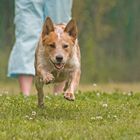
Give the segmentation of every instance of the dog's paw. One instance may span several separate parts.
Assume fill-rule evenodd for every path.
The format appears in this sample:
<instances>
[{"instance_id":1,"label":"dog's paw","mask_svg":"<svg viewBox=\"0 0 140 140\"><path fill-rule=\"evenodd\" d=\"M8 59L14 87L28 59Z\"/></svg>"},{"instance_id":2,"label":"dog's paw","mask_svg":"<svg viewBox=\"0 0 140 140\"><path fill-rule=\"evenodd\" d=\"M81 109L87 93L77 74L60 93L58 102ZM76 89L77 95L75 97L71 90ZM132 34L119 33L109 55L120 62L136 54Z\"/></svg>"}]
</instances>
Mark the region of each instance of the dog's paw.
<instances>
[{"instance_id":1,"label":"dog's paw","mask_svg":"<svg viewBox=\"0 0 140 140\"><path fill-rule=\"evenodd\" d=\"M47 73L44 77L43 75L43 80L44 84L48 84L54 81L54 77L51 73Z\"/></svg>"},{"instance_id":2,"label":"dog's paw","mask_svg":"<svg viewBox=\"0 0 140 140\"><path fill-rule=\"evenodd\" d=\"M64 98L70 101L74 101L75 99L75 97L73 93L65 93L64 96Z\"/></svg>"}]
</instances>

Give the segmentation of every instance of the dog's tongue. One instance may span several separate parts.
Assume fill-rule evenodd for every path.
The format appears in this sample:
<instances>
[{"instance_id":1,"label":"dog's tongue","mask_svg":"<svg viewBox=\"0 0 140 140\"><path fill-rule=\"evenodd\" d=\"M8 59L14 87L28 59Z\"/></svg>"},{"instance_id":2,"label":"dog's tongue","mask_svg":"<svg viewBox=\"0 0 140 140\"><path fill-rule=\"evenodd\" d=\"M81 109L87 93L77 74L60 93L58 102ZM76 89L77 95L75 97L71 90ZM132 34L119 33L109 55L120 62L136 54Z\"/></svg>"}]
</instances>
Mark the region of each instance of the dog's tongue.
<instances>
[{"instance_id":1,"label":"dog's tongue","mask_svg":"<svg viewBox=\"0 0 140 140\"><path fill-rule=\"evenodd\" d=\"M63 64L59 63L54 65L56 66L55 67L58 69L62 69L63 68Z\"/></svg>"}]
</instances>

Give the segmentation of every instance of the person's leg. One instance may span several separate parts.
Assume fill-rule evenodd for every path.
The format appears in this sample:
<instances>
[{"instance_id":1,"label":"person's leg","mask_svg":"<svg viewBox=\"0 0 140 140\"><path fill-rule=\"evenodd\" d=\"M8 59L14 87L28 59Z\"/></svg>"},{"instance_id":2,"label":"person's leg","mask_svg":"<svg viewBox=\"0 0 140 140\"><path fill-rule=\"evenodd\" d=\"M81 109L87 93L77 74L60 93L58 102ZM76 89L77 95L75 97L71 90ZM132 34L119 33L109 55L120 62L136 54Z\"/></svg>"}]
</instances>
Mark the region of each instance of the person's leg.
<instances>
[{"instance_id":1,"label":"person's leg","mask_svg":"<svg viewBox=\"0 0 140 140\"><path fill-rule=\"evenodd\" d=\"M37 1L15 0L15 19L14 21L15 25L15 29L16 41L11 53L9 61L8 70L8 76L11 77L18 77L19 85L20 85L20 89L23 94L28 96L30 93L33 79L33 75L35 75L34 65L35 51L39 38L41 31L44 18L43 15L43 0Z\"/></svg>"},{"instance_id":2,"label":"person's leg","mask_svg":"<svg viewBox=\"0 0 140 140\"><path fill-rule=\"evenodd\" d=\"M46 0L44 4L44 18L46 18L48 16L52 19L55 24L66 23L71 19L71 13L73 0L48 0L50 1Z\"/></svg>"},{"instance_id":3,"label":"person's leg","mask_svg":"<svg viewBox=\"0 0 140 140\"><path fill-rule=\"evenodd\" d=\"M19 75L18 78L20 89L22 94L26 96L29 96L30 94L31 89L32 85L33 77L32 75Z\"/></svg>"}]
</instances>

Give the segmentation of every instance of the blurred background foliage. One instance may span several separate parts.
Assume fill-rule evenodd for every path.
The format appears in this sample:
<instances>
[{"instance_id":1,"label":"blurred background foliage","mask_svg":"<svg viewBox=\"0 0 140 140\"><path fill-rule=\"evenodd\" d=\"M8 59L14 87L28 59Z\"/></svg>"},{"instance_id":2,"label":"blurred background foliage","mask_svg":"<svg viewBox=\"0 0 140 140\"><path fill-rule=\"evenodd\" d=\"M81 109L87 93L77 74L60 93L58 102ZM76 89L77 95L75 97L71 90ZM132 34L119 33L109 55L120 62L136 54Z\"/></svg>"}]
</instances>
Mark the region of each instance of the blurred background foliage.
<instances>
[{"instance_id":1,"label":"blurred background foliage","mask_svg":"<svg viewBox=\"0 0 140 140\"><path fill-rule=\"evenodd\" d=\"M140 79L140 26L140 0L88 0L84 1L78 0L73 0L73 16L76 20L78 24L79 32L79 41L81 49L82 57L82 77L81 81L84 83L105 82L138 82ZM8 58L13 45L15 40L14 33L14 0L0 0L0 81L8 81L10 80L6 77L7 71Z\"/></svg>"}]
</instances>

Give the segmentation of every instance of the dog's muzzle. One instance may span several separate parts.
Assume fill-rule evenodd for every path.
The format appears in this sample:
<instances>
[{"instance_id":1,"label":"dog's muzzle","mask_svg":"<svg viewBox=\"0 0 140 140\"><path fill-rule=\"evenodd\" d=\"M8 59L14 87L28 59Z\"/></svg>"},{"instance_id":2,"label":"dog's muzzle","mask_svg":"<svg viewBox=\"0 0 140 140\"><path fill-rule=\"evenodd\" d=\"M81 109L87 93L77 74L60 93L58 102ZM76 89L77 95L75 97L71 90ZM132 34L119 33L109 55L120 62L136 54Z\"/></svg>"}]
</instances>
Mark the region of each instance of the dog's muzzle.
<instances>
[{"instance_id":1,"label":"dog's muzzle","mask_svg":"<svg viewBox=\"0 0 140 140\"><path fill-rule=\"evenodd\" d=\"M64 67L65 63L59 62L53 62L50 58L50 61L54 66L57 70L62 70Z\"/></svg>"}]
</instances>

